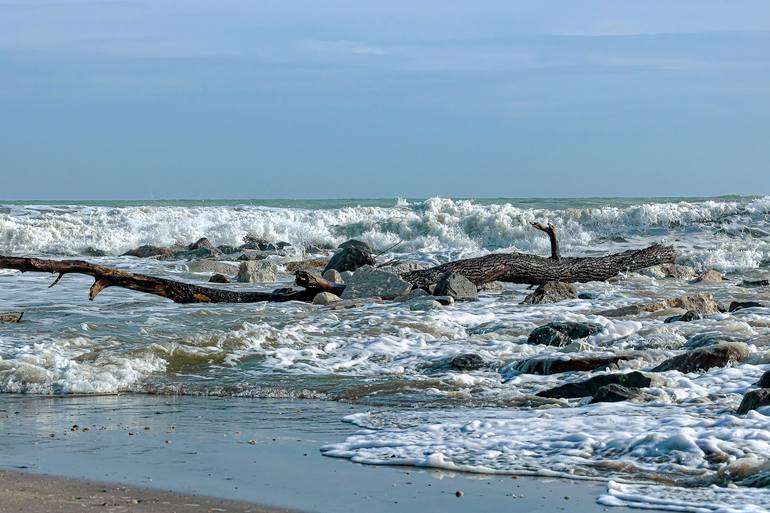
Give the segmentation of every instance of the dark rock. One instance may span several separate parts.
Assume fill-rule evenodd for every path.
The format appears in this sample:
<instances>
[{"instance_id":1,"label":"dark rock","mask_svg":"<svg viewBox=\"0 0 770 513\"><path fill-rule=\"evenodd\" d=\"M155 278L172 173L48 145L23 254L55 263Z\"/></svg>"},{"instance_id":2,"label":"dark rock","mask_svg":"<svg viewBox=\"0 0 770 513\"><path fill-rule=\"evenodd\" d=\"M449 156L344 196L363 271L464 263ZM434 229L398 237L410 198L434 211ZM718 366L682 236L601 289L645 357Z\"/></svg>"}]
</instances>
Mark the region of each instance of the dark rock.
<instances>
[{"instance_id":1,"label":"dark rock","mask_svg":"<svg viewBox=\"0 0 770 513\"><path fill-rule=\"evenodd\" d=\"M473 301L478 299L478 291L476 286L463 275L456 273L450 273L438 282L434 290L433 295L438 296L451 296L457 301Z\"/></svg>"},{"instance_id":2,"label":"dark rock","mask_svg":"<svg viewBox=\"0 0 770 513\"><path fill-rule=\"evenodd\" d=\"M216 248L223 254L227 255L234 254L239 252L239 249L233 246L229 245L221 245Z\"/></svg>"},{"instance_id":3,"label":"dark rock","mask_svg":"<svg viewBox=\"0 0 770 513\"><path fill-rule=\"evenodd\" d=\"M179 259L189 260L198 259L213 258L222 256L222 254L217 248L213 247L211 248L201 247L199 248L185 251L181 251L174 254L174 258Z\"/></svg>"},{"instance_id":4,"label":"dark rock","mask_svg":"<svg viewBox=\"0 0 770 513\"><path fill-rule=\"evenodd\" d=\"M760 407L770 405L770 388L763 388L752 390L746 393L737 411L738 414L745 414Z\"/></svg>"},{"instance_id":5,"label":"dark rock","mask_svg":"<svg viewBox=\"0 0 770 513\"><path fill-rule=\"evenodd\" d=\"M144 245L124 253L122 256L132 256L140 258L145 258L158 257L165 258L172 257L177 250L175 248L161 247L149 245Z\"/></svg>"},{"instance_id":6,"label":"dark rock","mask_svg":"<svg viewBox=\"0 0 770 513\"><path fill-rule=\"evenodd\" d=\"M604 369L617 364L621 361L627 360L631 358L630 356L618 355L605 356L581 355L563 356L533 357L520 361L513 365L512 369L523 374L528 374L547 375L568 372L586 372Z\"/></svg>"},{"instance_id":7,"label":"dark rock","mask_svg":"<svg viewBox=\"0 0 770 513\"><path fill-rule=\"evenodd\" d=\"M577 299L577 293L574 285L570 283L566 283L554 281L550 281L538 286L535 291L525 297L521 304L531 304L554 303L564 300L573 299Z\"/></svg>"},{"instance_id":8,"label":"dark rock","mask_svg":"<svg viewBox=\"0 0 770 513\"><path fill-rule=\"evenodd\" d=\"M669 317L663 323L682 322L690 322L694 320L698 320L702 318L702 316L696 312L691 311L687 311L687 312L681 315L677 315Z\"/></svg>"},{"instance_id":9,"label":"dark rock","mask_svg":"<svg viewBox=\"0 0 770 513\"><path fill-rule=\"evenodd\" d=\"M215 246L205 237L203 237L188 246L187 250L197 250L201 249L216 250Z\"/></svg>"},{"instance_id":10,"label":"dark rock","mask_svg":"<svg viewBox=\"0 0 770 513\"><path fill-rule=\"evenodd\" d=\"M677 370L684 373L700 371L707 371L712 368L719 367L724 367L729 364L739 362L746 358L749 354L749 350L746 344L737 342L723 342L718 344L705 346L679 355L669 359L652 369L652 372L663 372L671 370Z\"/></svg>"},{"instance_id":11,"label":"dark rock","mask_svg":"<svg viewBox=\"0 0 770 513\"><path fill-rule=\"evenodd\" d=\"M239 261L264 260L267 259L268 255L258 250L246 250L236 259Z\"/></svg>"},{"instance_id":12,"label":"dark rock","mask_svg":"<svg viewBox=\"0 0 770 513\"><path fill-rule=\"evenodd\" d=\"M338 250L332 257L326 266L323 271L325 272L330 269L334 269L339 272L348 271L356 271L357 269L366 265L374 265L375 263L371 248L366 243L355 240L350 240L340 245Z\"/></svg>"},{"instance_id":13,"label":"dark rock","mask_svg":"<svg viewBox=\"0 0 770 513\"><path fill-rule=\"evenodd\" d=\"M598 389L590 403L593 404L603 402L620 402L640 397L643 394L637 389L624 387L624 386L616 384L609 384Z\"/></svg>"},{"instance_id":14,"label":"dark rock","mask_svg":"<svg viewBox=\"0 0 770 513\"><path fill-rule=\"evenodd\" d=\"M230 280L225 275L216 273L218 274L216 274L212 275L209 280L210 283L230 283Z\"/></svg>"},{"instance_id":15,"label":"dark rock","mask_svg":"<svg viewBox=\"0 0 770 513\"><path fill-rule=\"evenodd\" d=\"M550 346L562 347L568 344L573 340L584 338L598 333L603 330L603 325L592 323L568 322L552 322L534 329L530 334L527 340L528 344L540 344Z\"/></svg>"},{"instance_id":16,"label":"dark rock","mask_svg":"<svg viewBox=\"0 0 770 513\"><path fill-rule=\"evenodd\" d=\"M486 366L486 362L479 355L472 353L468 353L456 356L449 361L449 365L452 370L467 371L477 370Z\"/></svg>"},{"instance_id":17,"label":"dark rock","mask_svg":"<svg viewBox=\"0 0 770 513\"><path fill-rule=\"evenodd\" d=\"M577 297L578 299L589 300L596 299L597 295L593 293L587 292L580 292L582 293L578 293Z\"/></svg>"},{"instance_id":18,"label":"dark rock","mask_svg":"<svg viewBox=\"0 0 770 513\"><path fill-rule=\"evenodd\" d=\"M0 323L20 323L24 314L23 312L0 312Z\"/></svg>"},{"instance_id":19,"label":"dark rock","mask_svg":"<svg viewBox=\"0 0 770 513\"><path fill-rule=\"evenodd\" d=\"M556 398L577 398L581 397L594 396L600 388L613 384L629 388L644 388L662 385L663 381L659 376L651 375L636 371L626 373L608 374L593 377L581 382L573 383L569 383L537 393L536 395L541 397Z\"/></svg>"},{"instance_id":20,"label":"dark rock","mask_svg":"<svg viewBox=\"0 0 770 513\"><path fill-rule=\"evenodd\" d=\"M761 307L765 306L763 304L758 302L750 301L742 302L734 301L729 304L728 311L730 313L746 308Z\"/></svg>"},{"instance_id":21,"label":"dark rock","mask_svg":"<svg viewBox=\"0 0 770 513\"><path fill-rule=\"evenodd\" d=\"M770 388L770 371L766 371L761 377L758 383L756 384L761 388Z\"/></svg>"},{"instance_id":22,"label":"dark rock","mask_svg":"<svg viewBox=\"0 0 770 513\"><path fill-rule=\"evenodd\" d=\"M293 244L284 241L280 241L275 244L275 245L279 250L283 249L287 247L291 247L292 245Z\"/></svg>"},{"instance_id":23,"label":"dark rock","mask_svg":"<svg viewBox=\"0 0 770 513\"><path fill-rule=\"evenodd\" d=\"M100 249L89 246L83 250L83 254L87 256L96 257L103 257L108 255L108 253L107 252Z\"/></svg>"},{"instance_id":24,"label":"dark rock","mask_svg":"<svg viewBox=\"0 0 770 513\"><path fill-rule=\"evenodd\" d=\"M740 286L745 287L765 287L770 286L770 280L764 279L759 280L743 280Z\"/></svg>"},{"instance_id":25,"label":"dark rock","mask_svg":"<svg viewBox=\"0 0 770 513\"><path fill-rule=\"evenodd\" d=\"M689 338L682 348L688 349L695 349L718 344L722 342L739 342L741 339L735 336L729 335L716 331L711 331L697 334Z\"/></svg>"}]
</instances>

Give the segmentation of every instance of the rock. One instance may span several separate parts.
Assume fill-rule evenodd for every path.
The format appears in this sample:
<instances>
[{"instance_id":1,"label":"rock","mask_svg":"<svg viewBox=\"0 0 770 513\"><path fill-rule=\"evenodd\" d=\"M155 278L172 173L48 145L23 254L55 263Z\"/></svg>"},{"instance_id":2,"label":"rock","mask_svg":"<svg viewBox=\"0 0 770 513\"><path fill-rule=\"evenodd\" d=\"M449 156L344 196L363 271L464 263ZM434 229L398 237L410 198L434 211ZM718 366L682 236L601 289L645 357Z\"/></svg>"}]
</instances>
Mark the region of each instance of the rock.
<instances>
[{"instance_id":1,"label":"rock","mask_svg":"<svg viewBox=\"0 0 770 513\"><path fill-rule=\"evenodd\" d=\"M367 265L371 266L375 264L375 260L372 254L372 251L368 244L355 240L349 240L339 246L339 250L334 254L324 269L325 272L330 269L334 269L340 272L345 271L355 271L361 267Z\"/></svg>"},{"instance_id":2,"label":"rock","mask_svg":"<svg viewBox=\"0 0 770 513\"><path fill-rule=\"evenodd\" d=\"M422 298L430 296L424 289L415 288L408 292L408 293L397 298L396 299L403 302L412 300L416 298ZM431 297L431 301L435 299Z\"/></svg>"},{"instance_id":3,"label":"rock","mask_svg":"<svg viewBox=\"0 0 770 513\"><path fill-rule=\"evenodd\" d=\"M693 281L693 283L703 283L707 284L714 283L719 283L723 281L722 275L718 271L710 270L705 272L698 275Z\"/></svg>"},{"instance_id":4,"label":"rock","mask_svg":"<svg viewBox=\"0 0 770 513\"><path fill-rule=\"evenodd\" d=\"M353 275L354 274L353 271L344 271L340 273L343 282L347 282Z\"/></svg>"},{"instance_id":5,"label":"rock","mask_svg":"<svg viewBox=\"0 0 770 513\"><path fill-rule=\"evenodd\" d=\"M432 296L432 299L437 302L444 306L453 305L455 302L454 298L450 296Z\"/></svg>"},{"instance_id":6,"label":"rock","mask_svg":"<svg viewBox=\"0 0 770 513\"><path fill-rule=\"evenodd\" d=\"M485 283L481 286L480 291L490 293L502 293L505 287L503 282L497 281Z\"/></svg>"},{"instance_id":7,"label":"rock","mask_svg":"<svg viewBox=\"0 0 770 513\"><path fill-rule=\"evenodd\" d=\"M161 247L149 245L144 245L124 253L122 256L132 256L140 258L149 258L153 257L166 258L173 257L177 250L176 248Z\"/></svg>"},{"instance_id":8,"label":"rock","mask_svg":"<svg viewBox=\"0 0 770 513\"><path fill-rule=\"evenodd\" d=\"M382 303L382 299L378 297L370 297L366 298L354 299L343 300L336 302L330 305L330 309L337 310L355 308L366 306L367 304L378 303Z\"/></svg>"},{"instance_id":9,"label":"rock","mask_svg":"<svg viewBox=\"0 0 770 513\"><path fill-rule=\"evenodd\" d=\"M413 271L425 269L430 266L421 262L413 261L397 261L380 267L380 269L389 271L395 274L402 274Z\"/></svg>"},{"instance_id":10,"label":"rock","mask_svg":"<svg viewBox=\"0 0 770 513\"><path fill-rule=\"evenodd\" d=\"M310 259L299 261L288 262L285 266L287 272L292 274L300 270L311 270L309 271L317 270L324 267L329 263L329 259L325 258L314 258Z\"/></svg>"},{"instance_id":11,"label":"rock","mask_svg":"<svg viewBox=\"0 0 770 513\"><path fill-rule=\"evenodd\" d=\"M444 277L437 283L433 293L436 296L451 296L457 301L473 301L478 299L478 293L476 285L474 284L464 276L458 273L450 273Z\"/></svg>"},{"instance_id":12,"label":"rock","mask_svg":"<svg viewBox=\"0 0 770 513\"><path fill-rule=\"evenodd\" d=\"M693 279L697 274L693 268L686 266L674 264L661 264L638 271L640 274L655 278L668 278Z\"/></svg>"},{"instance_id":13,"label":"rock","mask_svg":"<svg viewBox=\"0 0 770 513\"><path fill-rule=\"evenodd\" d=\"M547 375L568 372L588 372L607 368L620 362L631 358L630 356L618 355L597 355L583 354L581 355L562 355L538 356L519 361L512 366L512 370L526 374L530 374Z\"/></svg>"},{"instance_id":14,"label":"rock","mask_svg":"<svg viewBox=\"0 0 770 513\"><path fill-rule=\"evenodd\" d=\"M200 248L183 251L178 252L173 255L174 258L179 259L193 260L194 259L202 259L218 257L222 256L222 253L215 247L210 248L202 247Z\"/></svg>"},{"instance_id":15,"label":"rock","mask_svg":"<svg viewBox=\"0 0 770 513\"><path fill-rule=\"evenodd\" d=\"M259 250L243 250L243 252L239 255L237 259L238 261L261 260L267 259L269 254Z\"/></svg>"},{"instance_id":16,"label":"rock","mask_svg":"<svg viewBox=\"0 0 770 513\"><path fill-rule=\"evenodd\" d=\"M0 312L0 323L20 323L24 314L23 312Z\"/></svg>"},{"instance_id":17,"label":"rock","mask_svg":"<svg viewBox=\"0 0 770 513\"><path fill-rule=\"evenodd\" d=\"M690 322L694 320L698 320L702 318L700 314L688 310L687 312L681 315L671 316L664 320L664 323L683 322Z\"/></svg>"},{"instance_id":18,"label":"rock","mask_svg":"<svg viewBox=\"0 0 770 513\"><path fill-rule=\"evenodd\" d=\"M410 310L415 311L428 311L442 308L442 304L429 297L422 298L416 298L406 302L409 306Z\"/></svg>"},{"instance_id":19,"label":"rock","mask_svg":"<svg viewBox=\"0 0 770 513\"><path fill-rule=\"evenodd\" d=\"M762 388L760 389L752 390L746 393L737 411L738 414L745 414L760 407L770 405L770 388Z\"/></svg>"},{"instance_id":20,"label":"rock","mask_svg":"<svg viewBox=\"0 0 770 513\"><path fill-rule=\"evenodd\" d=\"M527 340L528 344L540 344L550 346L561 347L567 345L573 340L584 338L598 333L603 330L603 325L592 323L566 322L552 322L545 325L535 328L530 334Z\"/></svg>"},{"instance_id":21,"label":"rock","mask_svg":"<svg viewBox=\"0 0 770 513\"><path fill-rule=\"evenodd\" d=\"M689 338L682 348L688 349L695 349L718 344L722 342L737 342L742 340L735 336L729 335L716 331L699 333Z\"/></svg>"},{"instance_id":22,"label":"rock","mask_svg":"<svg viewBox=\"0 0 770 513\"><path fill-rule=\"evenodd\" d=\"M196 250L200 249L219 250L205 237L203 237L188 246L187 250Z\"/></svg>"},{"instance_id":23,"label":"rock","mask_svg":"<svg viewBox=\"0 0 770 513\"><path fill-rule=\"evenodd\" d=\"M587 292L582 292L577 294L577 298L579 299L588 300L596 299L597 295L593 293Z\"/></svg>"},{"instance_id":24,"label":"rock","mask_svg":"<svg viewBox=\"0 0 770 513\"><path fill-rule=\"evenodd\" d=\"M542 397L555 398L575 398L593 396L603 387L613 384L629 388L645 388L658 386L662 386L665 381L659 376L647 374L637 371L626 373L609 374L592 377L584 381L573 383L568 383L554 388L539 392L535 395Z\"/></svg>"},{"instance_id":25,"label":"rock","mask_svg":"<svg viewBox=\"0 0 770 513\"><path fill-rule=\"evenodd\" d=\"M577 294L575 286L571 283L567 283L554 281L550 281L538 286L535 291L525 297L521 304L532 304L555 303L564 300L577 298Z\"/></svg>"},{"instance_id":26,"label":"rock","mask_svg":"<svg viewBox=\"0 0 770 513\"><path fill-rule=\"evenodd\" d=\"M210 277L208 281L211 283L224 283L222 284L230 283L230 281L228 277L222 274L216 273Z\"/></svg>"},{"instance_id":27,"label":"rock","mask_svg":"<svg viewBox=\"0 0 770 513\"><path fill-rule=\"evenodd\" d=\"M745 287L765 287L770 286L770 280L764 279L759 280L743 280L740 286Z\"/></svg>"},{"instance_id":28,"label":"rock","mask_svg":"<svg viewBox=\"0 0 770 513\"><path fill-rule=\"evenodd\" d=\"M221 245L216 248L223 254L227 255L234 254L239 252L239 249L233 246L229 245Z\"/></svg>"},{"instance_id":29,"label":"rock","mask_svg":"<svg viewBox=\"0 0 770 513\"><path fill-rule=\"evenodd\" d=\"M757 384L760 388L770 388L770 371L766 371L761 377Z\"/></svg>"},{"instance_id":30,"label":"rock","mask_svg":"<svg viewBox=\"0 0 770 513\"><path fill-rule=\"evenodd\" d=\"M245 261L241 263L238 273L236 277L236 281L242 283L255 283L274 282L277 278L277 267L274 263L264 260L257 261Z\"/></svg>"},{"instance_id":31,"label":"rock","mask_svg":"<svg viewBox=\"0 0 770 513\"><path fill-rule=\"evenodd\" d=\"M274 245L279 249L277 250L281 250L287 247L292 247L292 244L285 241L279 241Z\"/></svg>"},{"instance_id":32,"label":"rock","mask_svg":"<svg viewBox=\"0 0 770 513\"><path fill-rule=\"evenodd\" d=\"M227 275L233 275L237 273L240 267L236 264L212 260L200 260L196 261L192 261L185 265L189 272L205 272L222 274Z\"/></svg>"},{"instance_id":33,"label":"rock","mask_svg":"<svg viewBox=\"0 0 770 513\"><path fill-rule=\"evenodd\" d=\"M103 257L109 255L106 251L90 246L83 250L83 254L87 256L94 257Z\"/></svg>"},{"instance_id":34,"label":"rock","mask_svg":"<svg viewBox=\"0 0 770 513\"><path fill-rule=\"evenodd\" d=\"M751 301L742 302L734 301L729 304L727 311L731 313L745 308L764 307L762 303Z\"/></svg>"},{"instance_id":35,"label":"rock","mask_svg":"<svg viewBox=\"0 0 770 513\"><path fill-rule=\"evenodd\" d=\"M323 273L322 277L328 281L335 284L343 284L344 282L340 274L337 270L333 269L329 269Z\"/></svg>"},{"instance_id":36,"label":"rock","mask_svg":"<svg viewBox=\"0 0 770 513\"><path fill-rule=\"evenodd\" d=\"M450 369L461 371L471 371L480 369L486 366L486 362L478 355L474 353L466 353L454 357L450 360L449 365Z\"/></svg>"},{"instance_id":37,"label":"rock","mask_svg":"<svg viewBox=\"0 0 770 513\"><path fill-rule=\"evenodd\" d=\"M747 344L736 342L723 342L714 345L710 345L689 351L669 359L652 369L652 372L663 372L673 370L677 370L683 373L687 373L699 371L707 371L712 368L719 367L724 367L729 364L739 362L749 356L749 350Z\"/></svg>"},{"instance_id":38,"label":"rock","mask_svg":"<svg viewBox=\"0 0 770 513\"><path fill-rule=\"evenodd\" d=\"M624 386L616 384L610 384L599 388L590 403L593 404L603 402L619 402L634 399L639 397L643 394L637 389L624 387Z\"/></svg>"},{"instance_id":39,"label":"rock","mask_svg":"<svg viewBox=\"0 0 770 513\"><path fill-rule=\"evenodd\" d=\"M659 301L643 303L639 303L620 308L603 311L597 314L607 317L617 317L657 311L672 308L677 308L692 311L702 315L709 315L719 312L719 306L711 293L698 293Z\"/></svg>"},{"instance_id":40,"label":"rock","mask_svg":"<svg viewBox=\"0 0 770 513\"><path fill-rule=\"evenodd\" d=\"M313 299L312 303L316 305L329 305L341 301L341 298L334 294L329 292L322 292L317 294Z\"/></svg>"},{"instance_id":41,"label":"rock","mask_svg":"<svg viewBox=\"0 0 770 513\"><path fill-rule=\"evenodd\" d=\"M355 299L371 297L379 297L385 299L392 299L403 295L409 292L412 288L411 283L404 281L398 276L388 272L373 268L372 266L367 265L357 269L355 273L346 284L345 288L342 294L342 299Z\"/></svg>"}]
</instances>

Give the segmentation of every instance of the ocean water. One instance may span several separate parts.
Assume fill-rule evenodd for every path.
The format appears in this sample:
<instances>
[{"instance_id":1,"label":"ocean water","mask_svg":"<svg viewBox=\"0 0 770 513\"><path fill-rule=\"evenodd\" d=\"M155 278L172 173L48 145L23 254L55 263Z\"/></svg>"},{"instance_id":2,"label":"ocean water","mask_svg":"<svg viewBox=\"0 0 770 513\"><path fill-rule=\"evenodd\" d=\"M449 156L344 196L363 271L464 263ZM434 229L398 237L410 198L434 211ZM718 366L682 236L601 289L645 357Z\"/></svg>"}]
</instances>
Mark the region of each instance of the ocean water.
<instances>
[{"instance_id":1,"label":"ocean water","mask_svg":"<svg viewBox=\"0 0 770 513\"><path fill-rule=\"evenodd\" d=\"M738 416L734 412L742 397L770 366L770 308L751 308L686 323L662 323L671 311L626 318L605 318L597 312L637 302L695 292L712 292L718 301L748 300L770 303L770 287L742 287L742 280L770 279L770 197L646 199L426 199L274 201L100 202L7 202L0 205L0 254L52 258L79 257L127 270L201 283L211 274L190 272L190 262L120 257L124 251L143 244L188 244L205 235L215 244L238 245L248 235L292 244L285 256L270 257L281 267L289 261L325 254L323 249L356 237L385 252L378 259L401 258L435 265L448 260L510 250L549 254L548 239L528 225L532 220L557 224L563 255L597 255L661 242L675 245L678 263L722 272L729 281L717 284L699 284L632 273L610 283L578 284L578 290L594 297L548 305L521 305L527 287L508 283L502 293L483 293L480 301L417 313L396 302L348 310L331 310L307 304L177 305L161 298L110 288L91 303L86 299L91 278L69 275L51 290L52 276L0 270L0 310L25 310L25 323L0 326L0 392L31 394L179 394L322 400L353 402L368 409L339 419L359 427L357 434L319 448L324 454L363 463L408 465L485 473L545 475L607 481L603 506L626 505L677 511L770 511L770 408ZM587 378L582 372L544 376L511 372L512 364L532 356L587 354L630 354L619 370L647 370L683 350L689 338L706 333L746 342L752 354L739 365L691 374L664 372L665 385L648 391L653 401L588 405L586 400L554 401L533 397L539 390ZM593 321L604 326L603 332L561 350L524 343L531 329L553 320ZM447 371L441 363L462 353L476 353L490 363L484 369L468 372ZM293 276L283 272L276 283L234 286L268 290L289 284Z\"/></svg>"}]
</instances>

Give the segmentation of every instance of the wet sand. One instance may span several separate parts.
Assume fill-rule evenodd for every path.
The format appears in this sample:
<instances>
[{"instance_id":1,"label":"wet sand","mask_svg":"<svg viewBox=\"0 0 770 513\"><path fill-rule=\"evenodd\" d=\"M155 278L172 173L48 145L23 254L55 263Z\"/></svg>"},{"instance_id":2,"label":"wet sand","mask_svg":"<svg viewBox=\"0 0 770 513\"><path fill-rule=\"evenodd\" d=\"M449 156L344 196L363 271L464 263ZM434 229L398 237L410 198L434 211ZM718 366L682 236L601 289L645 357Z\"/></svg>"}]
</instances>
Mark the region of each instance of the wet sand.
<instances>
[{"instance_id":1,"label":"wet sand","mask_svg":"<svg viewBox=\"0 0 770 513\"><path fill-rule=\"evenodd\" d=\"M0 473L0 511L132 511L272 511L243 503L326 513L357 511L450 512L553 511L592 512L609 510L595 502L606 490L606 484L597 482L456 473L420 468L362 465L320 455L319 446L341 440L359 428L339 421L343 415L367 408L332 402L132 395L95 397L45 397L0 395L0 466L13 471ZM93 481L119 483L120 487L97 484ZM67 476L67 480L29 475ZM624 513L627 508L608 508L611 512ZM225 499L203 499L199 496L220 497Z\"/></svg>"}]
</instances>

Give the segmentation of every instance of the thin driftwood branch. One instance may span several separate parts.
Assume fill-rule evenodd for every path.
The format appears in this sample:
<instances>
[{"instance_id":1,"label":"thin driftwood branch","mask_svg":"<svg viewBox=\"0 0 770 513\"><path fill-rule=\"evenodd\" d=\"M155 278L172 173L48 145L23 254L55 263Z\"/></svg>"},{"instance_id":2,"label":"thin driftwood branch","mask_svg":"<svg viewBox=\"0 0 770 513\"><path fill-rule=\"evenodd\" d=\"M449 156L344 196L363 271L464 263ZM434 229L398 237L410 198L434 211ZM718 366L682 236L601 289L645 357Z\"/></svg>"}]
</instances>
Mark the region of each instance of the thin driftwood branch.
<instances>
[{"instance_id":1,"label":"thin driftwood branch","mask_svg":"<svg viewBox=\"0 0 770 513\"><path fill-rule=\"evenodd\" d=\"M548 236L550 241L551 249L551 260L559 260L560 258L558 241L556 233L556 229L554 225L550 223L546 225L541 223L532 222L531 225L535 228L539 230L544 231Z\"/></svg>"}]
</instances>

